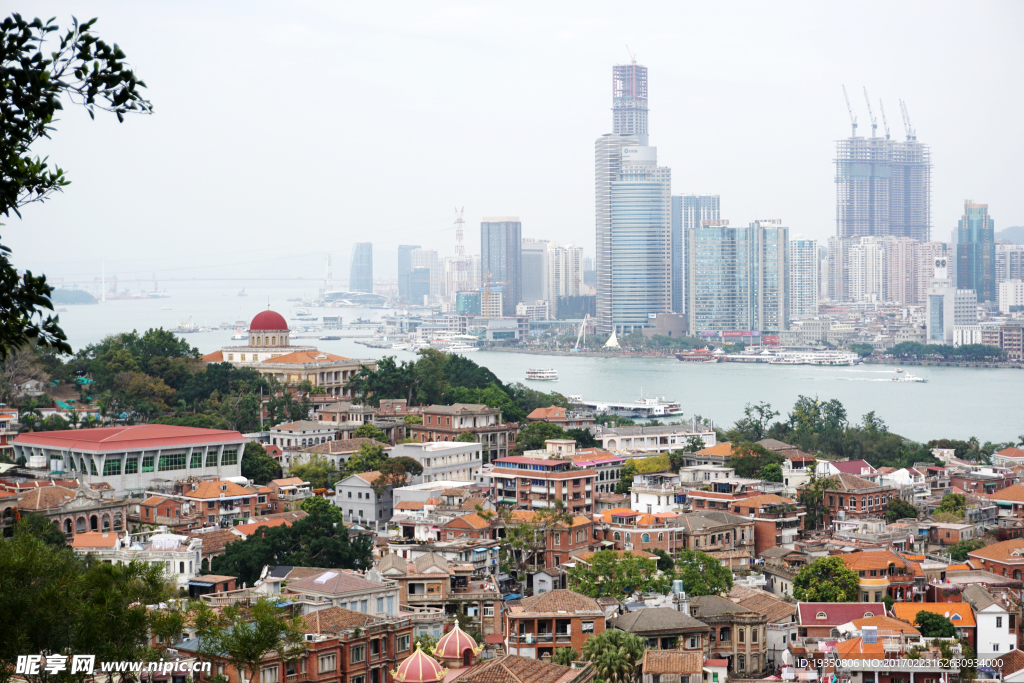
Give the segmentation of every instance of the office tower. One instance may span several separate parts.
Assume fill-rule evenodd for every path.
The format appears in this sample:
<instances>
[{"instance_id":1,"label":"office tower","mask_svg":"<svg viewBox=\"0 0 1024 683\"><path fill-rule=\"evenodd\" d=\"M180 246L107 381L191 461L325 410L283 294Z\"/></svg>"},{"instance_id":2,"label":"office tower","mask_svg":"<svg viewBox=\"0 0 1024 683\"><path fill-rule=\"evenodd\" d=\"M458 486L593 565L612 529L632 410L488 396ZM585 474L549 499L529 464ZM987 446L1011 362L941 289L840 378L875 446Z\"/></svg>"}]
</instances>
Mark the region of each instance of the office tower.
<instances>
[{"instance_id":1,"label":"office tower","mask_svg":"<svg viewBox=\"0 0 1024 683\"><path fill-rule=\"evenodd\" d=\"M957 273L956 284L959 289L973 289L977 294L977 300L981 302L992 302L996 301L995 282L995 255L994 222L988 214L988 205L966 200L963 218L959 220L957 234L956 269Z\"/></svg>"},{"instance_id":2,"label":"office tower","mask_svg":"<svg viewBox=\"0 0 1024 683\"><path fill-rule=\"evenodd\" d=\"M935 266L936 260L944 260L949 261L949 254L946 243L935 241L918 244L916 251L915 284L917 291L916 305L925 305L927 300L927 294L935 275Z\"/></svg>"},{"instance_id":3,"label":"office tower","mask_svg":"<svg viewBox=\"0 0 1024 683\"><path fill-rule=\"evenodd\" d=\"M611 202L612 182L618 179L622 164L622 149L629 145L639 145L638 137L613 134L606 134L595 141L595 206L596 248L595 252L597 328L599 332L610 334L612 327L612 254L611 250L612 228Z\"/></svg>"},{"instance_id":4,"label":"office tower","mask_svg":"<svg viewBox=\"0 0 1024 683\"><path fill-rule=\"evenodd\" d=\"M481 298L482 292L478 291L463 291L456 294L456 300L455 311L457 315L481 315Z\"/></svg>"},{"instance_id":5,"label":"office tower","mask_svg":"<svg viewBox=\"0 0 1024 683\"><path fill-rule=\"evenodd\" d=\"M686 271L684 242L686 231L692 227L698 227L703 220L720 220L720 199L718 195L678 195L672 197L672 311L685 314L686 297L685 293Z\"/></svg>"},{"instance_id":6,"label":"office tower","mask_svg":"<svg viewBox=\"0 0 1024 683\"><path fill-rule=\"evenodd\" d=\"M522 300L522 268L521 223L518 217L484 218L481 224L481 273L484 283L500 283L502 291L502 310L504 316L515 316L515 304Z\"/></svg>"},{"instance_id":7,"label":"office tower","mask_svg":"<svg viewBox=\"0 0 1024 683\"><path fill-rule=\"evenodd\" d=\"M885 275L885 245L883 239L875 237L861 237L858 241L849 247L847 265L849 281L848 299L853 302L884 303L886 290Z\"/></svg>"},{"instance_id":8,"label":"office tower","mask_svg":"<svg viewBox=\"0 0 1024 683\"><path fill-rule=\"evenodd\" d=\"M835 183L837 187L837 236L842 238L869 237L908 237L924 243L930 239L930 219L931 167L929 147L908 135L906 142L873 136L869 138L854 136L837 142Z\"/></svg>"},{"instance_id":9,"label":"office tower","mask_svg":"<svg viewBox=\"0 0 1024 683\"><path fill-rule=\"evenodd\" d=\"M995 249L995 279L997 283L1009 280L1017 280L1024 279L1024 245L1012 244L996 244Z\"/></svg>"},{"instance_id":10,"label":"office tower","mask_svg":"<svg viewBox=\"0 0 1024 683\"><path fill-rule=\"evenodd\" d=\"M918 301L917 280L916 282L918 251L919 242L910 238L902 237L885 239L885 301L905 305L917 305Z\"/></svg>"},{"instance_id":11,"label":"office tower","mask_svg":"<svg viewBox=\"0 0 1024 683\"><path fill-rule=\"evenodd\" d=\"M354 243L349 278L349 290L355 292L373 292L373 273L372 242Z\"/></svg>"},{"instance_id":12,"label":"office tower","mask_svg":"<svg viewBox=\"0 0 1024 683\"><path fill-rule=\"evenodd\" d=\"M818 315L819 279L820 258L817 240L803 235L794 235L790 238L789 248L790 316L795 317L812 317Z\"/></svg>"},{"instance_id":13,"label":"office tower","mask_svg":"<svg viewBox=\"0 0 1024 683\"><path fill-rule=\"evenodd\" d=\"M410 256L411 264L414 270L427 269L429 273L426 283L431 305L438 302L444 297L446 286L443 268L443 263L435 250L418 248L411 251ZM417 292L423 291L417 288ZM415 303L421 303L418 299Z\"/></svg>"},{"instance_id":14,"label":"office tower","mask_svg":"<svg viewBox=\"0 0 1024 683\"><path fill-rule=\"evenodd\" d=\"M399 245L398 250L398 283L399 299L402 301L409 301L409 274L412 269L411 252L421 247L418 245Z\"/></svg>"},{"instance_id":15,"label":"office tower","mask_svg":"<svg viewBox=\"0 0 1024 683\"><path fill-rule=\"evenodd\" d=\"M613 66L613 134L636 136L640 145L646 146L648 142L647 68L636 64L634 59L633 64Z\"/></svg>"},{"instance_id":16,"label":"office tower","mask_svg":"<svg viewBox=\"0 0 1024 683\"><path fill-rule=\"evenodd\" d=\"M833 236L828 239L827 266L827 296L831 302L843 302L849 300L849 283L848 250L857 240Z\"/></svg>"},{"instance_id":17,"label":"office tower","mask_svg":"<svg viewBox=\"0 0 1024 683\"><path fill-rule=\"evenodd\" d=\"M579 296L583 285L583 249L571 242L562 247L553 243L549 251L548 280L548 292L554 307L558 297Z\"/></svg>"},{"instance_id":18,"label":"office tower","mask_svg":"<svg viewBox=\"0 0 1024 683\"><path fill-rule=\"evenodd\" d=\"M672 303L671 280L671 170L665 167L657 167L657 148L640 146L622 148L622 166L618 179L611 182L611 288L612 292L611 325L617 331L625 334L648 326L651 314L670 311Z\"/></svg>"},{"instance_id":19,"label":"office tower","mask_svg":"<svg viewBox=\"0 0 1024 683\"><path fill-rule=\"evenodd\" d=\"M551 257L552 243L546 240L522 239L522 301L532 305L537 301L550 301L549 284L549 269Z\"/></svg>"},{"instance_id":20,"label":"office tower","mask_svg":"<svg viewBox=\"0 0 1024 683\"><path fill-rule=\"evenodd\" d=\"M788 329L790 298L788 285L789 263L788 229L776 220L755 221L746 227L730 227L727 220L709 220L686 231L687 295L687 313L691 335L707 332L750 331L776 332Z\"/></svg>"},{"instance_id":21,"label":"office tower","mask_svg":"<svg viewBox=\"0 0 1024 683\"><path fill-rule=\"evenodd\" d=\"M431 272L429 267L413 267L410 271L408 280L409 282L408 299L410 303L417 305L429 305L430 302Z\"/></svg>"},{"instance_id":22,"label":"office tower","mask_svg":"<svg viewBox=\"0 0 1024 683\"><path fill-rule=\"evenodd\" d=\"M944 255L933 260L933 276L930 281L926 297L926 343L931 344L953 344L954 336L954 327L977 324L977 298L974 290L957 288L953 285L949 270L949 260Z\"/></svg>"}]
</instances>

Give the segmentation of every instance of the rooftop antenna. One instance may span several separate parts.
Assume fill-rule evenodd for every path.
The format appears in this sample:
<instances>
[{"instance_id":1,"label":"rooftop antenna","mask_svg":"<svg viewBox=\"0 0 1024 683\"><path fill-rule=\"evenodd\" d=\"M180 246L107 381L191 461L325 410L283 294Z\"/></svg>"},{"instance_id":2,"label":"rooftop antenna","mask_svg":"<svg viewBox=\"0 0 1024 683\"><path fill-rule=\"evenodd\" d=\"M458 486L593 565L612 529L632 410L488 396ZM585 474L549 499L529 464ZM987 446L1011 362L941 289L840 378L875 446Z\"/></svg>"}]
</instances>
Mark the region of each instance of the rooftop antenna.
<instances>
[{"instance_id":1,"label":"rooftop antenna","mask_svg":"<svg viewBox=\"0 0 1024 683\"><path fill-rule=\"evenodd\" d=\"M635 65L637 62L636 56L630 49L627 43L626 47L627 51L630 56L631 60L631 63Z\"/></svg>"},{"instance_id":2,"label":"rooftop antenna","mask_svg":"<svg viewBox=\"0 0 1024 683\"><path fill-rule=\"evenodd\" d=\"M874 115L871 109L870 105L870 101L865 85L863 88L872 129L872 138L877 137L877 120Z\"/></svg>"},{"instance_id":3,"label":"rooftop antenna","mask_svg":"<svg viewBox=\"0 0 1024 683\"><path fill-rule=\"evenodd\" d=\"M912 140L916 140L916 132L912 126L907 108L904 101L899 99L906 134L906 138L908 141Z\"/></svg>"},{"instance_id":4,"label":"rooftop antenna","mask_svg":"<svg viewBox=\"0 0 1024 683\"><path fill-rule=\"evenodd\" d=\"M852 111L852 107L849 100L845 86L843 84L843 91L851 121L852 131L852 137L856 137L857 125L858 127L857 120Z\"/></svg>"},{"instance_id":5,"label":"rooftop antenna","mask_svg":"<svg viewBox=\"0 0 1024 683\"><path fill-rule=\"evenodd\" d=\"M885 115L884 110L884 105L881 99L880 99L879 103L881 114L882 119L885 132L885 137L887 140L890 139L890 132Z\"/></svg>"}]
</instances>

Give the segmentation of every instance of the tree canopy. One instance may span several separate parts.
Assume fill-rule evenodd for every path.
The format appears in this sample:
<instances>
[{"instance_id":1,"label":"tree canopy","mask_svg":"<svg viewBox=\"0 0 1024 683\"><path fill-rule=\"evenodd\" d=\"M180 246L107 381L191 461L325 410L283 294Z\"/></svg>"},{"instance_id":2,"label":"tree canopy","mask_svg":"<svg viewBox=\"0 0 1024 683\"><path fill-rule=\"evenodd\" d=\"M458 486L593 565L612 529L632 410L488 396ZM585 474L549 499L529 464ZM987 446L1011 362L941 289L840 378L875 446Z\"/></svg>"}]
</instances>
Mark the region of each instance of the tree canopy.
<instances>
[{"instance_id":1,"label":"tree canopy","mask_svg":"<svg viewBox=\"0 0 1024 683\"><path fill-rule=\"evenodd\" d=\"M267 485L271 480L281 477L282 470L280 464L266 452L265 447L256 442L247 442L243 452L241 467L241 474L252 482L261 485Z\"/></svg>"},{"instance_id":2,"label":"tree canopy","mask_svg":"<svg viewBox=\"0 0 1024 683\"><path fill-rule=\"evenodd\" d=\"M675 578L683 580L683 589L691 597L706 595L721 595L731 590L733 586L733 575L730 569L723 566L719 560L699 550L687 549L680 552L675 564Z\"/></svg>"},{"instance_id":3,"label":"tree canopy","mask_svg":"<svg viewBox=\"0 0 1024 683\"><path fill-rule=\"evenodd\" d=\"M601 633L591 636L584 641L581 653L582 660L594 662L597 678L607 683L630 683L636 679L637 667L647 648L646 640L637 635L617 629L607 629Z\"/></svg>"},{"instance_id":4,"label":"tree canopy","mask_svg":"<svg viewBox=\"0 0 1024 683\"><path fill-rule=\"evenodd\" d=\"M911 518L916 519L918 512L914 506L903 500L898 498L889 502L886 511L886 520L891 523L900 519Z\"/></svg>"},{"instance_id":5,"label":"tree canopy","mask_svg":"<svg viewBox=\"0 0 1024 683\"><path fill-rule=\"evenodd\" d=\"M955 627L949 619L940 614L928 611L922 610L915 615L915 622L922 636L932 638L938 637L951 638L956 636L956 631Z\"/></svg>"},{"instance_id":6,"label":"tree canopy","mask_svg":"<svg viewBox=\"0 0 1024 683\"><path fill-rule=\"evenodd\" d=\"M813 602L855 602L859 596L859 577L856 571L848 569L841 556L819 557L800 570L793 582L794 598L800 601Z\"/></svg>"},{"instance_id":7,"label":"tree canopy","mask_svg":"<svg viewBox=\"0 0 1024 683\"><path fill-rule=\"evenodd\" d=\"M611 596L621 600L636 593L656 592L666 594L671 590L671 578L658 572L658 562L654 559L635 555L628 551L602 550L593 554L586 563L576 562L574 567L568 571L568 585L571 590L595 598L606 596Z\"/></svg>"}]
</instances>

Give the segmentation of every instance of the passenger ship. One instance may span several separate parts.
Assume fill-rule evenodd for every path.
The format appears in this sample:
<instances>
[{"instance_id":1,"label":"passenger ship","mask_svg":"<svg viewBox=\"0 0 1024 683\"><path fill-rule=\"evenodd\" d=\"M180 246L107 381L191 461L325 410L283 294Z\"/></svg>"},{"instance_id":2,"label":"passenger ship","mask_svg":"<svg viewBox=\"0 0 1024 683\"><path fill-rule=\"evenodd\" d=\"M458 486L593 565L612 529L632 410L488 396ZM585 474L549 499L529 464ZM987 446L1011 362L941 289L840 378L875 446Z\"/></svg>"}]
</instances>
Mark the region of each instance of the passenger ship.
<instances>
[{"instance_id":1,"label":"passenger ship","mask_svg":"<svg viewBox=\"0 0 1024 683\"><path fill-rule=\"evenodd\" d=\"M557 371L551 368L538 369L534 368L528 368L525 377L527 380L548 381L558 381L558 375Z\"/></svg>"}]
</instances>

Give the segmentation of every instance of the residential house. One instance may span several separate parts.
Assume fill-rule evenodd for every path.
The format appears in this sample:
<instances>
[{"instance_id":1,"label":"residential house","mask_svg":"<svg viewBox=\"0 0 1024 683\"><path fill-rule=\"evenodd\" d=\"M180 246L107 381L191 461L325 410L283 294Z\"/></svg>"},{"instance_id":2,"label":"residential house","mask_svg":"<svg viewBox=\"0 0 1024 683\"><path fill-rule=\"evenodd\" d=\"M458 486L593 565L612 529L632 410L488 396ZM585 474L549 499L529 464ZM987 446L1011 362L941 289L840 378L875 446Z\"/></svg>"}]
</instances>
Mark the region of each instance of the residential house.
<instances>
[{"instance_id":1,"label":"residential house","mask_svg":"<svg viewBox=\"0 0 1024 683\"><path fill-rule=\"evenodd\" d=\"M781 597L791 597L793 593L793 581L801 569L813 559L802 551L789 550L782 547L775 547L762 552L759 559L759 568L766 578L765 591Z\"/></svg>"},{"instance_id":2,"label":"residential house","mask_svg":"<svg viewBox=\"0 0 1024 683\"><path fill-rule=\"evenodd\" d=\"M1011 519L1024 520L1024 484L1015 484L1013 485L984 496L998 507L998 517L1001 519Z\"/></svg>"},{"instance_id":3,"label":"residential house","mask_svg":"<svg viewBox=\"0 0 1024 683\"><path fill-rule=\"evenodd\" d=\"M690 615L710 626L710 640L709 658L727 660L731 678L762 678L767 669L767 628L768 618L763 614L719 596L708 595L691 598Z\"/></svg>"},{"instance_id":4,"label":"residential house","mask_svg":"<svg viewBox=\"0 0 1024 683\"><path fill-rule=\"evenodd\" d=\"M796 539L803 525L803 517L807 516L804 506L797 504L795 500L772 494L741 499L733 504L731 512L741 516L745 515L754 520L754 555L760 556L770 548L783 545L791 545Z\"/></svg>"},{"instance_id":5,"label":"residential house","mask_svg":"<svg viewBox=\"0 0 1024 683\"><path fill-rule=\"evenodd\" d=\"M950 472L950 482L952 487L958 488L969 494L986 495L990 496L1010 487L1017 483L1017 475L1013 470L1007 467L993 467L972 465L971 469L955 470Z\"/></svg>"},{"instance_id":6,"label":"residential house","mask_svg":"<svg viewBox=\"0 0 1024 683\"><path fill-rule=\"evenodd\" d=\"M347 439L336 439L286 452L282 464L287 467L308 462L311 458L320 457L327 461L333 469L339 470L343 468L346 462L366 444L377 446L384 446L385 451L389 451L392 447L369 438L361 437Z\"/></svg>"},{"instance_id":7,"label":"residential house","mask_svg":"<svg viewBox=\"0 0 1024 683\"><path fill-rule=\"evenodd\" d=\"M814 652L829 664L821 668L829 679L847 680L851 683L868 683L886 681L890 683L921 683L946 681L951 669L941 660L943 656L937 647L931 647L919 653L913 667L888 668L883 675L879 670L878 661L902 659L904 653L911 645L899 637L884 638L878 633L871 638L876 642L869 642L869 637L857 637L837 642L830 648ZM954 645L953 649L954 657L962 653L959 647ZM783 675L788 675L791 669L783 669ZM831 666L834 661L840 666Z\"/></svg>"},{"instance_id":8,"label":"residential house","mask_svg":"<svg viewBox=\"0 0 1024 683\"><path fill-rule=\"evenodd\" d=\"M1024 465L1024 449L1015 447L1009 447L995 453L991 456L992 464L998 467L1011 467Z\"/></svg>"},{"instance_id":9,"label":"residential house","mask_svg":"<svg viewBox=\"0 0 1024 683\"><path fill-rule=\"evenodd\" d=\"M839 462L824 460L818 460L816 466L816 472L818 477L827 477L842 474L846 474L864 478L876 476L877 470L864 460L845 461Z\"/></svg>"},{"instance_id":10,"label":"residential house","mask_svg":"<svg viewBox=\"0 0 1024 683\"><path fill-rule=\"evenodd\" d=\"M201 571L209 571L213 558L225 553L227 544L245 538L236 532L236 528L224 529L217 527L205 527L189 531L187 535L202 540Z\"/></svg>"},{"instance_id":11,"label":"residential house","mask_svg":"<svg viewBox=\"0 0 1024 683\"><path fill-rule=\"evenodd\" d=\"M976 636L976 653L978 658L993 659L1001 657L1018 646L1016 623L1017 619L1010 619L1018 616L1016 606L995 596L980 584L972 584L963 589L962 598L973 607L977 627Z\"/></svg>"},{"instance_id":12,"label":"residential house","mask_svg":"<svg viewBox=\"0 0 1024 683\"><path fill-rule=\"evenodd\" d=\"M188 590L190 599L197 599L201 596L217 592L227 592L237 590L237 577L233 576L209 574L204 574L188 581Z\"/></svg>"},{"instance_id":13,"label":"residential house","mask_svg":"<svg viewBox=\"0 0 1024 683\"><path fill-rule=\"evenodd\" d=\"M92 532L120 532L126 530L129 513L129 500L124 498L104 497L102 492L84 484L80 484L74 488L56 485L33 488L11 496L5 496L0 505L0 517L9 525L14 523L13 512L15 508L21 513L31 512L47 518L53 523L71 540L79 533Z\"/></svg>"},{"instance_id":14,"label":"residential house","mask_svg":"<svg viewBox=\"0 0 1024 683\"><path fill-rule=\"evenodd\" d=\"M786 602L763 590L735 585L727 597L740 606L764 614L767 620L767 660L770 666L779 668L784 662L783 653L787 651L790 643L797 641L797 628L796 605Z\"/></svg>"},{"instance_id":15,"label":"residential house","mask_svg":"<svg viewBox=\"0 0 1024 683\"><path fill-rule=\"evenodd\" d=\"M507 604L504 613L503 632L505 636L505 650L510 654L537 659L553 655L556 648L570 647L579 652L587 638L605 631L606 621L605 611L595 599L568 590L558 589L518 600L518 604Z\"/></svg>"},{"instance_id":16,"label":"residential house","mask_svg":"<svg viewBox=\"0 0 1024 683\"><path fill-rule=\"evenodd\" d=\"M258 508L257 493L232 481L224 480L205 480L192 483L183 488L182 498L191 504L200 517L202 525L218 525L224 529L233 525L235 520L247 520L255 516Z\"/></svg>"},{"instance_id":17,"label":"residential house","mask_svg":"<svg viewBox=\"0 0 1024 683\"><path fill-rule=\"evenodd\" d=\"M580 428L585 429L594 424L595 420L593 413L582 411L575 411L552 405L546 408L537 408L527 415L527 421L532 422L543 421L559 425L564 429Z\"/></svg>"},{"instance_id":18,"label":"residential house","mask_svg":"<svg viewBox=\"0 0 1024 683\"><path fill-rule=\"evenodd\" d=\"M419 463L423 468L423 473L412 477L411 483L416 484L425 482L444 481L475 481L483 466L482 444L446 441L397 444L391 451L390 457L408 457Z\"/></svg>"},{"instance_id":19,"label":"residential house","mask_svg":"<svg viewBox=\"0 0 1024 683\"><path fill-rule=\"evenodd\" d=\"M642 683L699 683L703 680L704 660L702 653L688 652L646 650L641 663Z\"/></svg>"},{"instance_id":20,"label":"residential house","mask_svg":"<svg viewBox=\"0 0 1024 683\"><path fill-rule=\"evenodd\" d=\"M715 431L709 426L703 425L650 425L593 427L597 437L600 441L602 449L615 452L636 453L657 453L681 450L686 450L691 439L695 437L700 439L709 447L716 445Z\"/></svg>"},{"instance_id":21,"label":"residential house","mask_svg":"<svg viewBox=\"0 0 1024 683\"><path fill-rule=\"evenodd\" d=\"M378 493L373 489L374 483L382 476L378 470L351 475L336 483L333 504L341 510L345 521L374 526L388 522L393 514L393 495L391 487L385 487L383 493Z\"/></svg>"},{"instance_id":22,"label":"residential house","mask_svg":"<svg viewBox=\"0 0 1024 683\"><path fill-rule=\"evenodd\" d=\"M861 603L882 602L885 595L898 602L913 602L916 596L920 599L924 592L925 585L924 574L917 575L919 568L902 556L888 549L882 550L869 550L846 553L839 555L848 569L856 572L860 578L859 585Z\"/></svg>"},{"instance_id":23,"label":"residential house","mask_svg":"<svg viewBox=\"0 0 1024 683\"><path fill-rule=\"evenodd\" d=\"M89 532L76 534L71 544L74 552L79 555L92 557L96 561L111 564L129 564L134 561L163 566L165 577L179 588L186 588L190 580L194 579L201 571L202 539L167 533L165 527L158 530L135 534L112 532Z\"/></svg>"},{"instance_id":24,"label":"residential house","mask_svg":"<svg viewBox=\"0 0 1024 683\"><path fill-rule=\"evenodd\" d=\"M975 524L957 523L949 523L929 521L921 524L928 528L928 543L935 545L944 546L955 545L961 541L972 540L981 536L983 532L978 529Z\"/></svg>"},{"instance_id":25,"label":"residential house","mask_svg":"<svg viewBox=\"0 0 1024 683\"><path fill-rule=\"evenodd\" d=\"M460 434L467 431L475 436L477 442L483 445L483 461L486 463L508 455L508 450L514 441L519 429L518 423L503 423L500 409L490 407L480 404L455 404L450 406L434 405L421 409L423 423L409 426L411 438L424 442L455 441Z\"/></svg>"},{"instance_id":26,"label":"residential house","mask_svg":"<svg viewBox=\"0 0 1024 683\"><path fill-rule=\"evenodd\" d=\"M957 638L965 639L972 648L976 648L977 638L976 639L977 624L971 605L967 603L907 603L894 603L891 612L896 618L916 626L916 615L922 611L931 612L945 617L950 620L957 632Z\"/></svg>"},{"instance_id":27,"label":"residential house","mask_svg":"<svg viewBox=\"0 0 1024 683\"><path fill-rule=\"evenodd\" d=\"M258 500L258 504L266 503L268 512L273 513L285 512L287 508L291 510L297 509L304 499L312 495L310 482L304 481L298 477L271 480L267 486L268 491L266 501Z\"/></svg>"},{"instance_id":28,"label":"residential house","mask_svg":"<svg viewBox=\"0 0 1024 683\"><path fill-rule=\"evenodd\" d=\"M841 473L827 477L835 482L835 488L824 491L823 496L825 501L824 524L829 527L834 519L876 517L884 512L892 499L899 496L899 491L887 486L880 485L851 474Z\"/></svg>"},{"instance_id":29,"label":"residential house","mask_svg":"<svg viewBox=\"0 0 1024 683\"><path fill-rule=\"evenodd\" d=\"M399 588L399 603L407 610L437 609L452 615L457 609L473 619L473 627L488 635L501 632L501 611L502 597L492 580L476 580L472 578L477 571L472 564L457 564L436 553L431 552L409 561L391 552L378 561L377 568L383 578L397 583Z\"/></svg>"},{"instance_id":30,"label":"residential house","mask_svg":"<svg viewBox=\"0 0 1024 683\"><path fill-rule=\"evenodd\" d=\"M576 448L573 457L574 466L581 469L593 469L597 474L594 483L597 492L595 496L595 512L599 512L597 498L602 494L612 496L620 481L623 467L626 459L604 450L596 448Z\"/></svg>"},{"instance_id":31,"label":"residential house","mask_svg":"<svg viewBox=\"0 0 1024 683\"><path fill-rule=\"evenodd\" d=\"M702 656L706 649L710 644L710 626L682 611L668 607L646 607L622 615L608 621L608 627L630 632L647 640L647 647L652 649L688 651Z\"/></svg>"},{"instance_id":32,"label":"residential house","mask_svg":"<svg viewBox=\"0 0 1024 683\"><path fill-rule=\"evenodd\" d=\"M349 570L316 568L300 568L296 567L291 569L285 582L281 583L281 595L291 595L300 596L308 602L329 606L346 607L352 611L382 617L392 617L398 614L399 587L396 582L389 580L379 581Z\"/></svg>"},{"instance_id":33,"label":"residential house","mask_svg":"<svg viewBox=\"0 0 1024 683\"><path fill-rule=\"evenodd\" d=\"M1014 580L1022 580L1022 571L1024 571L1024 538L1015 538L1000 542L969 552L968 556L973 566L983 568L994 574Z\"/></svg>"},{"instance_id":34,"label":"residential house","mask_svg":"<svg viewBox=\"0 0 1024 683\"><path fill-rule=\"evenodd\" d=\"M638 512L657 513L676 512L676 497L682 490L679 473L669 472L655 472L635 475L630 491L632 508Z\"/></svg>"},{"instance_id":35,"label":"residential house","mask_svg":"<svg viewBox=\"0 0 1024 683\"><path fill-rule=\"evenodd\" d=\"M507 654L484 661L451 679L446 679L454 683L593 683L596 674L593 663L581 661L574 662L572 667L565 667L532 658Z\"/></svg>"},{"instance_id":36,"label":"residential house","mask_svg":"<svg viewBox=\"0 0 1024 683\"><path fill-rule=\"evenodd\" d=\"M798 628L798 639L810 638L819 639L837 638L840 634L839 629L844 625L859 619L867 619L879 616L885 616L885 605L878 603L859 602L845 603L823 603L801 602L797 604Z\"/></svg>"},{"instance_id":37,"label":"residential house","mask_svg":"<svg viewBox=\"0 0 1024 683\"><path fill-rule=\"evenodd\" d=\"M496 458L491 474L494 484L494 496L497 504L529 509L554 507L556 501L561 501L565 509L575 515L592 513L594 481L596 477L596 471L592 469L575 470L572 460L550 458L543 459L521 456Z\"/></svg>"}]
</instances>

